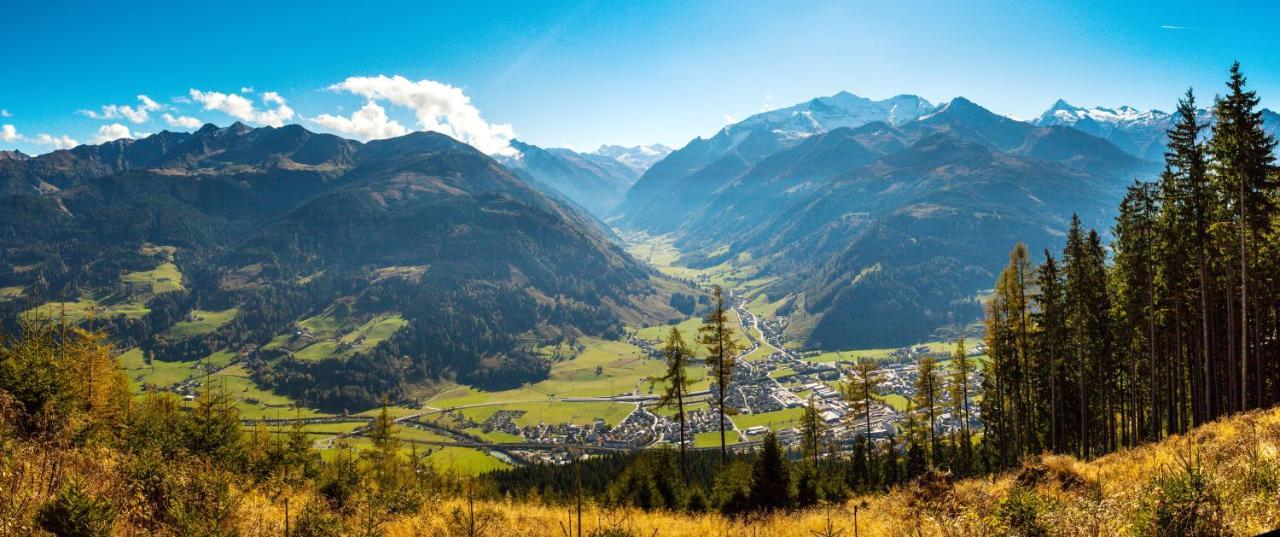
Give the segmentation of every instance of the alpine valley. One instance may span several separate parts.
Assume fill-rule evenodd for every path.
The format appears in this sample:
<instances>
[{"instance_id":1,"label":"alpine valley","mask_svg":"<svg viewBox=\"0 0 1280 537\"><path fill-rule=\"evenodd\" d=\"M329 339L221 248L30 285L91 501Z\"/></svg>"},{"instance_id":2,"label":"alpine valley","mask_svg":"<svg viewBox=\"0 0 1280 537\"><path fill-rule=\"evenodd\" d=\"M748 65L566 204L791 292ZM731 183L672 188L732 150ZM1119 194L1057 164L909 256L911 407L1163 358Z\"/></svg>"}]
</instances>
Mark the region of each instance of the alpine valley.
<instances>
[{"instance_id":1,"label":"alpine valley","mask_svg":"<svg viewBox=\"0 0 1280 537\"><path fill-rule=\"evenodd\" d=\"M206 126L192 133L164 132L39 155L6 152L0 160L0 310L11 329L26 312L108 327L120 346L170 360L201 360L221 352L254 357L243 365L256 383L314 407L340 411L429 396L442 380L498 390L548 378L547 345L583 336L620 341L626 327L655 326L700 314L707 301L703 283L725 284L739 302L765 306L779 345L813 351L897 347L970 333L1008 245L1022 240L1032 252L1061 249L1073 213L1089 226L1107 230L1126 186L1157 176L1171 116L1124 107L1084 109L1060 101L1031 123L1000 116L962 97L937 105L908 94L877 101L843 92L749 117L673 151L661 146L604 146L591 154L514 142L515 156L493 158L442 134L418 133L365 143L289 127ZM651 267L655 245L666 245L671 259ZM1264 110L1267 126L1274 131L1277 115Z\"/></svg>"}]
</instances>

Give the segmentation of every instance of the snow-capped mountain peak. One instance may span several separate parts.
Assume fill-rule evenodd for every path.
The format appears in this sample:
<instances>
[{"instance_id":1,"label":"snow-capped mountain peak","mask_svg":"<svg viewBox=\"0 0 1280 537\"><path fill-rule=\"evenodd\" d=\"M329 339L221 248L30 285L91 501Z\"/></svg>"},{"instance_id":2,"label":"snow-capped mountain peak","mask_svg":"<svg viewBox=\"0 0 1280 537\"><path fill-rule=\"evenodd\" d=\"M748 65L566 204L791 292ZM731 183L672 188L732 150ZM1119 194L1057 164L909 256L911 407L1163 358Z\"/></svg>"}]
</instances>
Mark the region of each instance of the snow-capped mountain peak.
<instances>
[{"instance_id":1,"label":"snow-capped mountain peak","mask_svg":"<svg viewBox=\"0 0 1280 537\"><path fill-rule=\"evenodd\" d=\"M641 174L655 163L661 160L671 153L672 149L661 144L652 144L650 145L639 145L631 147L626 147L618 145L603 145L593 153L612 158Z\"/></svg>"},{"instance_id":2,"label":"snow-capped mountain peak","mask_svg":"<svg viewBox=\"0 0 1280 537\"><path fill-rule=\"evenodd\" d=\"M831 96L815 98L796 105L755 114L738 123L725 127L720 133L729 135L735 145L755 130L767 129L782 139L800 139L843 127L855 128L878 120L900 126L934 110L935 106L923 98L913 95L900 95L877 101L842 91Z\"/></svg>"}]
</instances>

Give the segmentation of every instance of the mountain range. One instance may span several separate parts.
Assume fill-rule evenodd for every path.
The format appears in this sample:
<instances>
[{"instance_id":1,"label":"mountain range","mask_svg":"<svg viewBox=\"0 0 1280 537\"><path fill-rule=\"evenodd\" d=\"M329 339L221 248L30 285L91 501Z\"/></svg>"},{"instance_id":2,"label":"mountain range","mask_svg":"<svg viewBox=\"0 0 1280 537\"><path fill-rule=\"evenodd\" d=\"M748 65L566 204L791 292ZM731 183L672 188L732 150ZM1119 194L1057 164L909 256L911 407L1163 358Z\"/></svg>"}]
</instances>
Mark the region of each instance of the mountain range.
<instances>
[{"instance_id":1,"label":"mountain range","mask_svg":"<svg viewBox=\"0 0 1280 537\"><path fill-rule=\"evenodd\" d=\"M240 352L258 380L311 404L334 409L368 407L385 395L395 400L409 397L426 382L454 377L478 384L509 385L544 376L548 367L537 346L585 334L620 338L623 324L645 325L675 317L671 296L679 287L628 256L597 220L535 187L478 150L438 133L419 133L364 143L311 132L299 126L251 128L238 123L224 128L207 125L192 134L164 132L140 139L81 146L34 157L0 159L0 289L0 312L10 325L32 306L53 300L44 315L98 308L94 323L110 326L122 344L171 359L199 360L216 351ZM174 325L209 315L209 311L232 312L233 320L194 335L174 336Z\"/></svg>"},{"instance_id":2,"label":"mountain range","mask_svg":"<svg viewBox=\"0 0 1280 537\"><path fill-rule=\"evenodd\" d=\"M1123 150L1139 158L1155 162L1162 162L1167 141L1167 131L1172 127L1174 119L1171 114L1157 110L1144 111L1130 106L1111 108L1098 107L1088 108L1076 107L1060 99L1031 123L1038 126L1069 126L1111 142ZM1274 136L1280 129L1280 114L1268 109L1262 109L1265 129ZM1212 114L1206 109L1198 109L1197 120L1204 124L1211 124L1213 120Z\"/></svg>"},{"instance_id":3,"label":"mountain range","mask_svg":"<svg viewBox=\"0 0 1280 537\"><path fill-rule=\"evenodd\" d=\"M1066 126L1039 126L997 115L962 97L937 106L910 95L875 102L843 93L758 115L726 127L709 139L696 139L653 166L633 186L611 220L623 229L671 235L688 263L698 268L732 264L767 283L750 292L785 302L780 311L788 316L787 334L812 348L860 348L904 345L929 339L940 326L969 324L980 316L978 293L989 287L1006 253L1020 239L1036 252L1061 246L1071 215L1077 212L1088 226L1107 229L1124 188L1136 177L1151 177L1159 170L1157 164L1133 156L1105 139Z\"/></svg>"},{"instance_id":4,"label":"mountain range","mask_svg":"<svg viewBox=\"0 0 1280 537\"><path fill-rule=\"evenodd\" d=\"M563 148L542 148L514 140L511 145L519 153L514 157L499 157L500 162L523 177L527 181L551 195L562 195L597 217L604 217L622 200L627 191L640 175L635 168L609 156L591 153L579 153Z\"/></svg>"},{"instance_id":5,"label":"mountain range","mask_svg":"<svg viewBox=\"0 0 1280 537\"><path fill-rule=\"evenodd\" d=\"M1169 114L1126 107L1083 109L1060 101L1030 123L998 115L962 97L937 105L911 94L875 101L843 92L749 117L673 151L663 146L603 146L590 154L514 141L515 156L496 159L438 133L418 133L364 144L296 126L252 128L239 124L83 146L32 157L18 152L0 152L0 319L13 324L23 312L71 311L111 328L146 353L198 359L218 350L242 350L257 379L314 404L333 408L374 404L379 393L406 398L434 380L456 378L477 384L510 385L547 374L538 346L583 335L620 336L624 324L645 325L686 316L692 287L663 277L625 254L611 228L669 236L694 268L728 268L749 282L746 298L778 303L787 335L809 348L862 348L904 345L937 337L939 329L966 326L980 317L979 295L991 284L1006 252L1020 239L1034 252L1061 247L1072 214L1106 234L1125 186L1158 173ZM193 336L173 337L173 326L212 310L236 312L232 321ZM378 339L365 337L381 322L390 328ZM1263 112L1270 130L1280 124L1280 115Z\"/></svg>"},{"instance_id":6,"label":"mountain range","mask_svg":"<svg viewBox=\"0 0 1280 537\"><path fill-rule=\"evenodd\" d=\"M605 144L598 148L593 154L608 157L618 161L635 171L637 177L653 165L671 153L672 149L661 144L641 145L629 147Z\"/></svg>"}]
</instances>

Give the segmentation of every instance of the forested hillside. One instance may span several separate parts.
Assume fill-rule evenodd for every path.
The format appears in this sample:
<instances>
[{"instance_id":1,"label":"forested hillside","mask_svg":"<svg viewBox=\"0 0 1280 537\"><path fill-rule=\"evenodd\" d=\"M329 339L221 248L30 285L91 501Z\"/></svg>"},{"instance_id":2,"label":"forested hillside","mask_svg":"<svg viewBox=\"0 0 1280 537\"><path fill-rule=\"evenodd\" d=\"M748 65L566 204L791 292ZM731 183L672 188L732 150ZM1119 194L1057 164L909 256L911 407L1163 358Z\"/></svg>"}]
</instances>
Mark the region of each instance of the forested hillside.
<instances>
[{"instance_id":1,"label":"forested hillside","mask_svg":"<svg viewBox=\"0 0 1280 537\"><path fill-rule=\"evenodd\" d=\"M141 140L124 140L0 162L4 195L0 199L0 309L10 332L22 314L60 318L106 328L123 348L139 347L145 356L192 362L220 352L240 356L258 380L311 405L337 410L370 408L384 396L394 401L409 397L424 383L449 377L485 386L506 386L546 376L548 366L535 347L584 334L618 338L623 322L660 322L676 313L668 304L673 284L631 259L594 219L537 191L481 152L437 133L418 133L364 144L295 127L251 129L239 123L222 129L209 125L192 134L164 132Z\"/></svg>"}]
</instances>

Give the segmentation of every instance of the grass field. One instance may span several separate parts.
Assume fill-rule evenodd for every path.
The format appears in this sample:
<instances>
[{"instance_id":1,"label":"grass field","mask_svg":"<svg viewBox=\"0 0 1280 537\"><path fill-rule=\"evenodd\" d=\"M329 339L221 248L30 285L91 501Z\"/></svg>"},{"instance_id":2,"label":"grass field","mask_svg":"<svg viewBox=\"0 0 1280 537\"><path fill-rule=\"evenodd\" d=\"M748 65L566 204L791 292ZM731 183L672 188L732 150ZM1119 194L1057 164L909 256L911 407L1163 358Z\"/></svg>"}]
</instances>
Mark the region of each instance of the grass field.
<instances>
[{"instance_id":1,"label":"grass field","mask_svg":"<svg viewBox=\"0 0 1280 537\"><path fill-rule=\"evenodd\" d=\"M907 407L908 403L907 399L903 396L898 394L888 394L880 397L880 400L891 407L896 411L905 411Z\"/></svg>"},{"instance_id":2,"label":"grass field","mask_svg":"<svg viewBox=\"0 0 1280 537\"><path fill-rule=\"evenodd\" d=\"M526 412L520 417L515 419L514 423L519 426L533 426L541 423L552 424L565 424L569 423L584 424L592 423L596 418L601 418L611 426L615 426L635 409L635 405L631 403L591 402L570 402L556 401L550 402L511 403L461 409L461 413L477 423L481 423L500 410L517 410Z\"/></svg>"},{"instance_id":3,"label":"grass field","mask_svg":"<svg viewBox=\"0 0 1280 537\"><path fill-rule=\"evenodd\" d=\"M336 318L332 307L320 315L307 318L297 322L298 327L309 330L315 337L333 337L340 328L345 320Z\"/></svg>"},{"instance_id":4,"label":"grass field","mask_svg":"<svg viewBox=\"0 0 1280 537\"><path fill-rule=\"evenodd\" d=\"M309 361L318 361L338 355L338 346L336 342L325 340L311 344L293 354L298 360Z\"/></svg>"},{"instance_id":5,"label":"grass field","mask_svg":"<svg viewBox=\"0 0 1280 537\"><path fill-rule=\"evenodd\" d=\"M745 429L761 425L767 426L774 430L781 430L795 426L805 410L799 407L770 412L755 414L743 414L731 416L731 419L739 429Z\"/></svg>"},{"instance_id":6,"label":"grass field","mask_svg":"<svg viewBox=\"0 0 1280 537\"><path fill-rule=\"evenodd\" d=\"M643 393L648 391L648 379L661 373L665 366L660 360L650 359L639 348L624 342L605 341L593 338L583 338L580 342L586 349L569 359L554 362L548 379L509 390L489 392L463 386L444 391L427 401L427 407L448 408L475 405L518 402L546 402L553 398L611 396L639 391ZM590 403L572 403L578 405Z\"/></svg>"},{"instance_id":7,"label":"grass field","mask_svg":"<svg viewBox=\"0 0 1280 537\"><path fill-rule=\"evenodd\" d=\"M311 338L301 337L296 340L292 334L283 334L275 338L264 347L268 349L291 349L296 359L307 361L318 361L323 359L348 357L361 351L372 348L389 338L397 331L407 325L408 321L398 314L388 314L378 315L358 324L354 320L347 318L340 318L334 313L334 309L330 308L320 315L302 320L296 323L298 327L306 330Z\"/></svg>"},{"instance_id":8,"label":"grass field","mask_svg":"<svg viewBox=\"0 0 1280 537\"><path fill-rule=\"evenodd\" d=\"M198 361L186 362L168 362L154 358L149 365L143 362L141 352L135 349L130 351L130 365L136 367L125 367L125 372L134 386L139 387L144 384L149 384L159 387L168 387L179 383L189 378L203 374ZM122 360L122 367L126 364Z\"/></svg>"},{"instance_id":9,"label":"grass field","mask_svg":"<svg viewBox=\"0 0 1280 537\"><path fill-rule=\"evenodd\" d=\"M661 408L651 405L646 407L650 412L670 418L674 418L676 412L676 408L663 407ZM686 414L697 410L704 411L708 411L710 407L707 402L690 402L686 400L684 407Z\"/></svg>"},{"instance_id":10,"label":"grass field","mask_svg":"<svg viewBox=\"0 0 1280 537\"><path fill-rule=\"evenodd\" d=\"M214 331L234 318L239 313L236 307L221 311L193 310L189 315L190 320L186 320L176 323L163 333L163 337L176 338L183 338L206 334Z\"/></svg>"},{"instance_id":11,"label":"grass field","mask_svg":"<svg viewBox=\"0 0 1280 537\"><path fill-rule=\"evenodd\" d=\"M131 319L140 319L150 311L144 304L112 297L100 301L86 295L75 301L65 302L50 302L26 311L23 315L31 315L38 319L46 319L57 321L64 318L70 323L77 323L87 318L92 314L96 318L111 318L121 315Z\"/></svg>"},{"instance_id":12,"label":"grass field","mask_svg":"<svg viewBox=\"0 0 1280 537\"><path fill-rule=\"evenodd\" d=\"M455 446L446 446L433 449L427 457L438 469L456 472L467 475L475 475L489 471L509 468L510 465L484 452L475 449Z\"/></svg>"},{"instance_id":13,"label":"grass field","mask_svg":"<svg viewBox=\"0 0 1280 537\"><path fill-rule=\"evenodd\" d=\"M702 318L695 316L684 320L674 326L680 331L687 346L699 359L706 356L706 347L697 341L698 330L703 324ZM634 330L636 337L653 342L659 347L664 344L669 336L672 325L660 325L639 328ZM734 328L735 337L744 345L750 345L747 336L742 332L740 319L736 311L728 310L728 316L730 323Z\"/></svg>"},{"instance_id":14,"label":"grass field","mask_svg":"<svg viewBox=\"0 0 1280 537\"><path fill-rule=\"evenodd\" d=\"M219 368L224 368L230 365L234 360L238 358L238 353L227 349L221 349L203 358L202 361L208 366L213 366Z\"/></svg>"},{"instance_id":15,"label":"grass field","mask_svg":"<svg viewBox=\"0 0 1280 537\"><path fill-rule=\"evenodd\" d=\"M755 296L746 306L747 310L763 318L769 318L776 317L778 309L788 301L789 297L783 297L775 301L771 302L768 294L762 293Z\"/></svg>"},{"instance_id":16,"label":"grass field","mask_svg":"<svg viewBox=\"0 0 1280 537\"><path fill-rule=\"evenodd\" d=\"M525 441L522 437L500 431L493 431L485 432L478 427L464 429L464 432L484 439L490 442L497 443L516 443Z\"/></svg>"},{"instance_id":17,"label":"grass field","mask_svg":"<svg viewBox=\"0 0 1280 537\"><path fill-rule=\"evenodd\" d=\"M124 283L141 286L148 288L152 294L157 294L182 290L182 275L177 266L170 262L160 264L156 269L148 271L140 271L126 274L120 278Z\"/></svg>"},{"instance_id":18,"label":"grass field","mask_svg":"<svg viewBox=\"0 0 1280 537\"><path fill-rule=\"evenodd\" d=\"M713 431L698 433L694 436L694 447L704 448L705 447L715 447L720 445L720 431ZM738 432L727 430L725 432L726 444L731 445L741 443L745 441Z\"/></svg>"},{"instance_id":19,"label":"grass field","mask_svg":"<svg viewBox=\"0 0 1280 537\"><path fill-rule=\"evenodd\" d=\"M387 339L397 331L407 325L408 321L398 314L377 316L344 335L339 340L345 343L352 344L364 337L364 341L361 343L361 347L366 349L374 347Z\"/></svg>"},{"instance_id":20,"label":"grass field","mask_svg":"<svg viewBox=\"0 0 1280 537\"><path fill-rule=\"evenodd\" d=\"M864 357L879 360L888 360L898 348L878 348L876 349L864 349L846 350L825 352L805 359L812 362L827 363L838 361L853 361ZM911 346L927 346L931 353L944 353L949 354L955 351L955 341L934 341ZM969 342L970 347L974 344Z\"/></svg>"}]
</instances>

